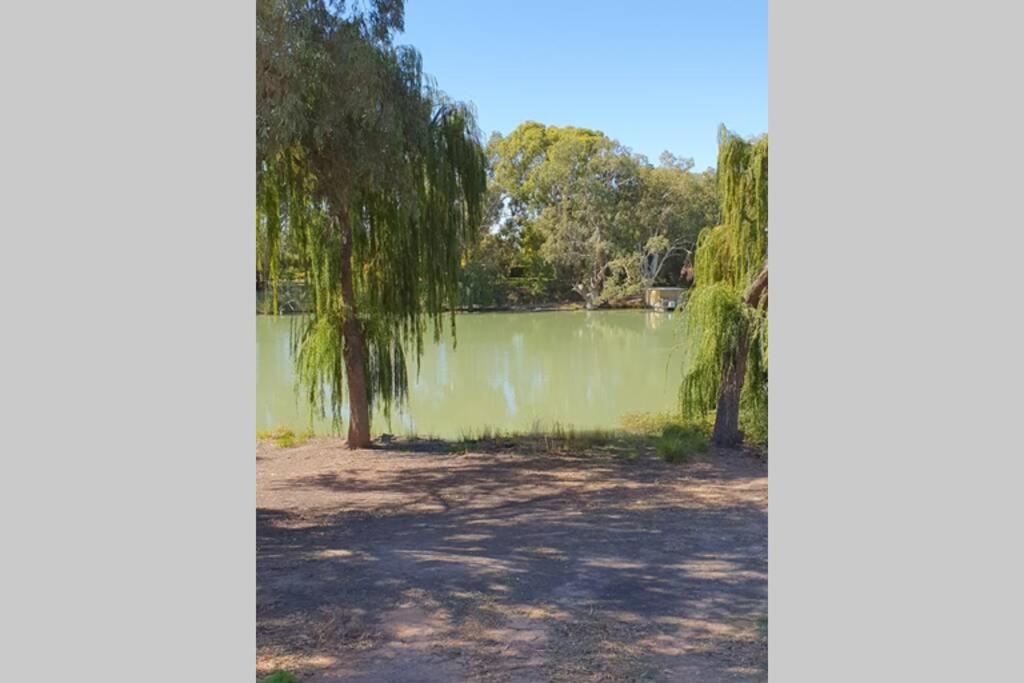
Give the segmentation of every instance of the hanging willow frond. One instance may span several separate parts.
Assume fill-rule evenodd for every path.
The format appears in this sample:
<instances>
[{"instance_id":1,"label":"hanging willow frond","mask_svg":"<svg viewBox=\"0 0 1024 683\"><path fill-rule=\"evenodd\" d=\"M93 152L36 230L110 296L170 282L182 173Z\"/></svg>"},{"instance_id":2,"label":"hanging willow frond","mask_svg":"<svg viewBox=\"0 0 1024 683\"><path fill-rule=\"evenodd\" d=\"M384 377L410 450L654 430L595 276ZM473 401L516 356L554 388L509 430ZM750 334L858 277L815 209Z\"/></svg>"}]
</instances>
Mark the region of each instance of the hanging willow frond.
<instances>
[{"instance_id":1,"label":"hanging willow frond","mask_svg":"<svg viewBox=\"0 0 1024 683\"><path fill-rule=\"evenodd\" d=\"M767 309L762 305L749 306L744 301L744 293L765 267L767 256L768 191L768 136L751 141L744 140L722 128L720 132L717 174L720 192L723 222L719 226L701 231L694 257L694 288L684 311L684 356L680 403L683 414L688 417L702 416L715 407L724 366L743 343L748 345L741 418L754 440L766 435L767 392Z\"/></svg>"},{"instance_id":2,"label":"hanging willow frond","mask_svg":"<svg viewBox=\"0 0 1024 683\"><path fill-rule=\"evenodd\" d=\"M357 52L368 75L360 96L372 99L359 110L374 112L374 117L343 117L335 126L356 126L341 137L337 134L300 142L269 156L260 169L258 198L268 237L278 240L285 227L300 248L313 302L311 315L297 325L293 337L297 382L315 411L332 416L336 429L341 426L346 400L343 324L354 315L365 342L364 365L368 402L390 419L392 407L408 398L408 357L421 358L427 329L438 340L444 330L445 312L454 339L458 268L463 248L475 237L482 219L488 165L471 108L449 100L424 81L419 57L413 50L378 47ZM351 230L354 305L343 306L341 293L342 219ZM356 51L338 46L335 51L348 59ZM358 40L350 33L343 40Z\"/></svg>"}]
</instances>

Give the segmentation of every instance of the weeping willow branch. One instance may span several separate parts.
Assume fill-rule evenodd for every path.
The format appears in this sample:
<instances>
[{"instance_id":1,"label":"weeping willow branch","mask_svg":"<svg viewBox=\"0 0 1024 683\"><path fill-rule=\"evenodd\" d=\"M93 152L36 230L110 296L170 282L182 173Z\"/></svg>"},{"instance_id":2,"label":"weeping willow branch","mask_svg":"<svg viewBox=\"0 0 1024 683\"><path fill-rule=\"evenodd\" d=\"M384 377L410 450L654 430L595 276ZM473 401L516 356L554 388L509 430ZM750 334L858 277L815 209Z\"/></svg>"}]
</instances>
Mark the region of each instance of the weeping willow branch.
<instances>
[{"instance_id":1,"label":"weeping willow branch","mask_svg":"<svg viewBox=\"0 0 1024 683\"><path fill-rule=\"evenodd\" d=\"M767 189L768 147L767 136L748 142L723 129L720 133L717 176L721 195L723 224L700 233L694 259L694 288L684 311L684 370L680 393L680 406L685 417L702 417L713 409L716 414L714 441L731 446L741 440L740 421L754 440L767 439Z\"/></svg>"},{"instance_id":2,"label":"weeping willow branch","mask_svg":"<svg viewBox=\"0 0 1024 683\"><path fill-rule=\"evenodd\" d=\"M351 402L346 381L344 328L353 320L362 339L362 367L369 410L379 407L389 420L393 406L406 401L408 385L407 356L420 358L428 330L438 340L443 332L445 311L454 338L458 266L463 247L469 243L481 221L486 183L486 161L470 111L429 92L414 94L422 100L419 120L408 121L403 141L405 162L397 166L390 182L373 180L342 195L342 211L338 207L338 192L322 188L309 155L301 147L283 151L268 161L259 175L259 209L267 244L277 244L283 225L298 234L313 301L312 315L298 325L293 343L298 385L320 416L330 415L340 429L346 405ZM350 255L354 300L347 303L341 289L345 228L351 231ZM344 215L350 226L340 226L339 215ZM271 267L271 280L276 283L277 271ZM269 249L272 264L278 252Z\"/></svg>"}]
</instances>

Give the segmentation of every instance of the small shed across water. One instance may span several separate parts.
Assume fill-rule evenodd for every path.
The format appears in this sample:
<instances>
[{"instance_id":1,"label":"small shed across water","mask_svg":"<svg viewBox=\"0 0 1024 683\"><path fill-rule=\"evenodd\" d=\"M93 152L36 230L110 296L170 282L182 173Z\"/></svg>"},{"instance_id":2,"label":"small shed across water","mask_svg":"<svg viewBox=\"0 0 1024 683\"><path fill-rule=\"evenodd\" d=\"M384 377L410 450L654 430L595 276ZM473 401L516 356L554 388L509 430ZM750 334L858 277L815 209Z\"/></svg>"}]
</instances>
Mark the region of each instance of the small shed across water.
<instances>
[{"instance_id":1,"label":"small shed across water","mask_svg":"<svg viewBox=\"0 0 1024 683\"><path fill-rule=\"evenodd\" d=\"M673 287L653 287L645 290L645 303L648 307L663 310L674 310L681 302L684 289Z\"/></svg>"}]
</instances>

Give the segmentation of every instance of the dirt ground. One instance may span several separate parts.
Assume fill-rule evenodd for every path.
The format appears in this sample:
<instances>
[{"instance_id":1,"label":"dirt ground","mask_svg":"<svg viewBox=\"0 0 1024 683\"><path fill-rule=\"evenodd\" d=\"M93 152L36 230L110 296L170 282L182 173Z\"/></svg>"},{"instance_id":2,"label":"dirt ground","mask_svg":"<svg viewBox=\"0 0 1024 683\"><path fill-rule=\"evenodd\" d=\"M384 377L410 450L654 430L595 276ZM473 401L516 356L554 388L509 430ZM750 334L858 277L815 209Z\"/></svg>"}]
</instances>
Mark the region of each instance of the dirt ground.
<instances>
[{"instance_id":1,"label":"dirt ground","mask_svg":"<svg viewBox=\"0 0 1024 683\"><path fill-rule=\"evenodd\" d=\"M484 681L759 681L767 679L767 465L759 455L743 451L711 452L688 464L668 465L646 454L632 459L596 454L574 457L500 453L451 454L420 445L390 445L388 450L347 451L339 440L319 439L289 450L262 443L257 449L257 639L259 676L281 668L299 674L303 682Z\"/></svg>"}]
</instances>

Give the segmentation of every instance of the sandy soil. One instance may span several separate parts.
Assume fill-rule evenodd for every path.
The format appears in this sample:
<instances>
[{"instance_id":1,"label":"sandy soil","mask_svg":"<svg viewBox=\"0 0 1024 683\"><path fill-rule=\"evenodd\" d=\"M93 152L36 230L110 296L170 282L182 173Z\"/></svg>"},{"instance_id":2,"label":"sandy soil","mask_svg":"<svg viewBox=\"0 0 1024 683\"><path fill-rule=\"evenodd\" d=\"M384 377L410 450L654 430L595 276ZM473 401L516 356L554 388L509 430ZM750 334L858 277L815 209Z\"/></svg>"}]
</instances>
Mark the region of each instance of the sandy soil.
<instances>
[{"instance_id":1,"label":"sandy soil","mask_svg":"<svg viewBox=\"0 0 1024 683\"><path fill-rule=\"evenodd\" d=\"M766 681L767 635L767 465L758 455L740 451L712 452L687 465L667 465L646 454L632 460L600 454L573 457L494 453L448 454L428 447L392 445L388 450L347 451L338 440L316 440L289 450L262 443L257 449L257 638L259 675L281 668L300 674L303 681Z\"/></svg>"}]
</instances>

